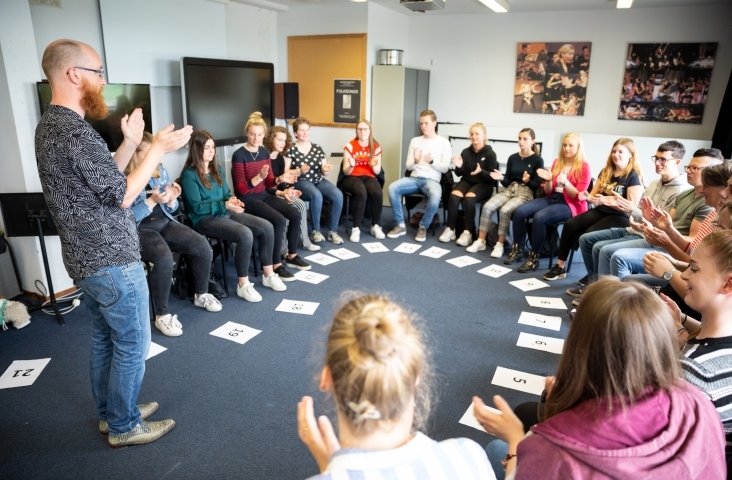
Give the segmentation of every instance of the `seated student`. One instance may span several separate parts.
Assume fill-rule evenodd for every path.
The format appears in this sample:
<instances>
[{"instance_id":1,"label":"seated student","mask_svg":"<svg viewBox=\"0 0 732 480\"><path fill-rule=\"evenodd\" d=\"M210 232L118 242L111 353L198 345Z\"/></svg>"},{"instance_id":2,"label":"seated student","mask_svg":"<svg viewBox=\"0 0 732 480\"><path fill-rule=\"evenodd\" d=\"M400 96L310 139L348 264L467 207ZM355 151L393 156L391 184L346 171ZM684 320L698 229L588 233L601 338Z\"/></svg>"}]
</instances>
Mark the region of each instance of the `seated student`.
<instances>
[{"instance_id":1,"label":"seated student","mask_svg":"<svg viewBox=\"0 0 732 480\"><path fill-rule=\"evenodd\" d=\"M732 368L732 324L730 317L732 310L732 230L723 230L711 233L702 240L698 248L691 256L689 268L682 273L682 280L687 284L685 302L701 314L699 321L688 317L674 308L675 317L683 340L686 336L686 342L681 352L681 364L684 378L699 389L715 406L727 437L727 459L732 453L732 398L729 394L729 372Z\"/></svg>"},{"instance_id":2,"label":"seated student","mask_svg":"<svg viewBox=\"0 0 732 480\"><path fill-rule=\"evenodd\" d=\"M476 123L470 127L469 131L471 146L464 149L459 156L453 157L451 161L455 166L454 173L462 179L454 185L448 201L448 211L447 226L439 238L439 242L447 242L457 239L456 234L459 206L463 204L464 222L464 229L456 244L462 246L467 246L471 244L475 228L475 217L476 205L490 198L493 192L495 182L491 176L498 166L495 152L487 143L485 126L481 123Z\"/></svg>"},{"instance_id":3,"label":"seated student","mask_svg":"<svg viewBox=\"0 0 732 480\"><path fill-rule=\"evenodd\" d=\"M712 404L696 389L681 379L674 319L659 297L640 284L605 277L589 287L571 325L555 378L549 378L539 421L524 436L524 426L502 397L494 396L494 402L503 415L490 412L479 397L474 397L474 414L485 430L499 437L487 446L493 467L504 454L507 479L561 479L599 479L641 478L646 479L724 479L726 475L724 452L725 439L721 424Z\"/></svg>"},{"instance_id":4,"label":"seated student","mask_svg":"<svg viewBox=\"0 0 732 480\"><path fill-rule=\"evenodd\" d=\"M646 251L654 247L645 241L643 233L647 225L651 225L652 213L655 208L668 213L674 219L672 228L682 236L689 237L694 236L701 222L709 211L699 190L701 186L701 170L716 160L706 156L707 149L699 150L694 154L689 166L685 167L687 171L686 179L693 188L680 193L683 178L678 171L678 166L685 152L683 145L672 140L659 146L654 159L656 171L661 177L650 184L639 204L640 208L631 213L629 220L630 226L626 228L614 228L582 234L579 242L588 275L578 282L585 285L595 280L595 276L613 274L621 278L633 272L614 273L610 271L611 259L616 250L631 248L638 248L635 258L638 265ZM573 296L581 296L581 286L567 292Z\"/></svg>"},{"instance_id":5,"label":"seated student","mask_svg":"<svg viewBox=\"0 0 732 480\"><path fill-rule=\"evenodd\" d=\"M472 440L461 438L437 442L418 431L428 419L430 401L430 374L428 354L423 343L422 336L411 315L397 304L379 295L351 296L335 315L327 338L324 366L321 373L320 389L332 395L336 405L339 437L326 416L315 417L312 397L304 396L297 406L298 435L317 462L321 473L311 479L401 478L438 479L448 478L466 480L495 478L484 451Z\"/></svg>"},{"instance_id":6,"label":"seated student","mask_svg":"<svg viewBox=\"0 0 732 480\"><path fill-rule=\"evenodd\" d=\"M289 151L292 146L291 138L287 128L280 126L274 126L267 130L263 143L264 147L270 152L271 170L275 178L275 182L279 190L285 190L285 194L278 194L280 197L285 199L299 211L301 217L300 228L300 239L304 249L311 251L319 251L321 247L311 242L309 238L307 222L307 206L294 192L294 176L288 172L286 175L285 162L285 154ZM284 241L283 252L287 250L287 237Z\"/></svg>"},{"instance_id":7,"label":"seated student","mask_svg":"<svg viewBox=\"0 0 732 480\"><path fill-rule=\"evenodd\" d=\"M309 141L310 129L310 123L305 117L299 117L293 121L292 126L296 140L285 159L286 169L299 176L294 188L302 192L302 199L310 202L310 210L313 227L311 238L313 242L318 243L325 240L320 230L321 212L324 197L330 204L330 221L328 239L335 244L342 244L343 240L337 233L343 202L343 194L336 186L324 177L331 171L332 165L327 161L325 153L320 146Z\"/></svg>"},{"instance_id":8,"label":"seated student","mask_svg":"<svg viewBox=\"0 0 732 480\"><path fill-rule=\"evenodd\" d=\"M138 224L138 230L141 247L141 261L154 264L151 274L151 295L155 301L155 327L167 336L180 336L183 328L176 315L171 315L168 308L171 280L173 273L174 264L171 250L188 255L191 259L194 283L194 305L215 313L222 309L221 303L212 295L208 293L210 271L212 260L212 251L205 237L176 221L172 215L178 208L177 198L181 193L181 188L177 183L167 184L168 174L161 163L148 182L149 189L143 191L130 207ZM129 175L147 155L154 137L148 132L144 132L142 139L125 170L125 175Z\"/></svg>"},{"instance_id":9,"label":"seated student","mask_svg":"<svg viewBox=\"0 0 732 480\"><path fill-rule=\"evenodd\" d=\"M491 169L489 174L491 179L501 182L505 189L488 200L483 206L481 214L478 239L466 250L472 253L486 249L486 240L494 212L499 210L498 239L490 255L494 258L499 258L503 255L505 238L508 233L511 221L511 217L515 209L534 198L534 191L539 187L541 180L536 171L544 166L543 158L538 154L538 148L535 142L535 132L528 127L519 132L518 139L520 151L508 158L505 176L497 168ZM515 242L512 251L505 263L510 264L515 263L523 257L521 245ZM470 220L472 225L472 216Z\"/></svg>"},{"instance_id":10,"label":"seated student","mask_svg":"<svg viewBox=\"0 0 732 480\"><path fill-rule=\"evenodd\" d=\"M420 113L420 127L423 135L412 139L408 148L406 163L406 167L412 174L393 182L389 185L388 192L396 226L386 235L390 238L397 238L407 233L403 214L402 195L421 193L427 197L427 205L419 226L415 240L421 242L426 241L426 232L429 227L438 208L442 195L442 188L440 182L442 174L447 172L450 164L451 148L449 140L436 134L437 121L435 113L429 109Z\"/></svg>"},{"instance_id":11,"label":"seated student","mask_svg":"<svg viewBox=\"0 0 732 480\"><path fill-rule=\"evenodd\" d=\"M526 237L526 219L532 218L531 249L524 264L516 270L521 273L535 271L539 264L539 253L545 240L547 227L566 220L587 211L587 202L578 198L578 193L588 188L591 180L591 173L589 164L585 159L582 141L579 134L573 132L564 136L558 157L554 161L550 170L539 168L536 173L544 182L543 187L546 196L525 202L514 211L512 223L514 238L514 244L523 245ZM513 262L513 252L503 263Z\"/></svg>"},{"instance_id":12,"label":"seated student","mask_svg":"<svg viewBox=\"0 0 732 480\"><path fill-rule=\"evenodd\" d=\"M214 138L207 132L202 130L193 133L190 140L188 156L181 173L181 184L189 218L198 232L204 235L236 243L235 262L238 278L237 295L250 302L258 302L263 299L248 279L248 272L254 235L258 239L260 259L264 273L262 280L263 285L276 291L285 291L286 287L273 268L272 255L274 248L274 233L272 224L263 219L244 213L244 204L231 194L223 172L217 164Z\"/></svg>"},{"instance_id":13,"label":"seated student","mask_svg":"<svg viewBox=\"0 0 732 480\"><path fill-rule=\"evenodd\" d=\"M578 198L587 201L596 207L567 221L564 225L561 236L557 262L543 278L550 281L567 276L564 266L571 250L582 234L617 227L623 228L629 225L628 216L637 206L643 194L642 172L636 158L635 144L630 138L620 138L613 145L610 155L591 192L583 191L578 192Z\"/></svg>"},{"instance_id":14,"label":"seated student","mask_svg":"<svg viewBox=\"0 0 732 480\"><path fill-rule=\"evenodd\" d=\"M355 197L353 216L354 226L350 232L350 242L360 242L360 227L365 210L368 196L371 198L371 235L378 239L385 238L381 225L381 214L383 203L383 195L382 188L376 177L381 172L381 148L373 136L371 125L367 120L360 120L356 128L356 137L344 146L343 172L345 176L342 181L342 188Z\"/></svg>"},{"instance_id":15,"label":"seated student","mask_svg":"<svg viewBox=\"0 0 732 480\"><path fill-rule=\"evenodd\" d=\"M295 281L294 277L280 262L284 261L288 266L301 270L310 270L311 266L297 255L297 249L301 217L299 211L287 201L282 201L287 195L291 198L298 196L299 190L279 190L270 166L270 152L261 145L266 131L266 126L259 112L254 112L246 123L245 130L247 142L232 154L232 175L236 196L244 203L247 213L266 220L272 224L274 231L274 242L272 256L275 272L284 282ZM282 257L281 252L285 230L287 231L288 254Z\"/></svg>"}]
</instances>

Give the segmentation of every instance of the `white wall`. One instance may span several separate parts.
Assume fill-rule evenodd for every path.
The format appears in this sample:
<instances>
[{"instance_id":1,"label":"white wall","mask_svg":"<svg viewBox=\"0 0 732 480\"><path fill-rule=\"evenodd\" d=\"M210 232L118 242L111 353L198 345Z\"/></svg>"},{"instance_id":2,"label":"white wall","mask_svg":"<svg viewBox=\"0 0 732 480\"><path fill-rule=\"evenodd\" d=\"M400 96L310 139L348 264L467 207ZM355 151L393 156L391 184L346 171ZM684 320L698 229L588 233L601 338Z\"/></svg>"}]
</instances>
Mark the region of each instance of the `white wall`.
<instances>
[{"instance_id":1,"label":"white wall","mask_svg":"<svg viewBox=\"0 0 732 480\"><path fill-rule=\"evenodd\" d=\"M408 60L410 66L431 70L430 89L430 106L438 115L438 120L465 123L481 121L488 126L543 129L561 132L573 131L621 136L644 136L709 140L712 135L732 65L732 31L729 27L732 10L730 5L664 8L635 8L628 10L581 11L471 15L430 15L410 16ZM719 42L706 110L702 125L682 125L650 122L622 121L617 119L627 43L658 42ZM592 54L585 117L561 117L545 115L512 113L516 47L517 43L542 41L592 41Z\"/></svg>"}]
</instances>

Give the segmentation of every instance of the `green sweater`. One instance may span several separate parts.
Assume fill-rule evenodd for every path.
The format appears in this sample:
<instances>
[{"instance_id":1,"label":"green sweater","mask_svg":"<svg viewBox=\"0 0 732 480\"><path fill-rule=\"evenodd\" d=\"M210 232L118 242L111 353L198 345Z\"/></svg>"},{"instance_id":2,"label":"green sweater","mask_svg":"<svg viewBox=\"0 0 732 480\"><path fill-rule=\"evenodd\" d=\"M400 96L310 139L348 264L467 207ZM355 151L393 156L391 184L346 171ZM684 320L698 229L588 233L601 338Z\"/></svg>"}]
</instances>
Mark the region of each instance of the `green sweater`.
<instances>
[{"instance_id":1,"label":"green sweater","mask_svg":"<svg viewBox=\"0 0 732 480\"><path fill-rule=\"evenodd\" d=\"M220 187L210 174L206 175L212 187L207 189L201 182L196 171L193 167L189 167L181 174L181 182L182 194L188 210L188 216L194 226L204 217L209 216L222 217L226 215L227 211L225 205L225 201L229 199L231 195L228 187L223 169L219 168L222 179L222 184Z\"/></svg>"}]
</instances>

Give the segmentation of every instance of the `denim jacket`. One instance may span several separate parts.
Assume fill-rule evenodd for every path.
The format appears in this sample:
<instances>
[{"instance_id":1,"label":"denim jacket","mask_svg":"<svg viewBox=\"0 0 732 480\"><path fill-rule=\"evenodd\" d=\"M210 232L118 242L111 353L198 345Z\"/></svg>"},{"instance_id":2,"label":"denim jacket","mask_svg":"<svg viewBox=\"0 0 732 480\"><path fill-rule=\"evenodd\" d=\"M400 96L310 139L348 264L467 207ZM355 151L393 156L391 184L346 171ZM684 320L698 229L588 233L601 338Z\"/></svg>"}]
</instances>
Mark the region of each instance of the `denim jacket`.
<instances>
[{"instance_id":1,"label":"denim jacket","mask_svg":"<svg viewBox=\"0 0 732 480\"><path fill-rule=\"evenodd\" d=\"M145 202L146 199L149 193L161 184L160 178L151 177L148 184L148 187L144 189L130 207L135 217L138 226L142 220L148 216L149 216L152 211ZM172 221L176 221L171 214L179 208L177 198L173 207L169 207L165 204L160 204L162 210L167 217ZM164 167L160 164L159 169L164 170Z\"/></svg>"}]
</instances>

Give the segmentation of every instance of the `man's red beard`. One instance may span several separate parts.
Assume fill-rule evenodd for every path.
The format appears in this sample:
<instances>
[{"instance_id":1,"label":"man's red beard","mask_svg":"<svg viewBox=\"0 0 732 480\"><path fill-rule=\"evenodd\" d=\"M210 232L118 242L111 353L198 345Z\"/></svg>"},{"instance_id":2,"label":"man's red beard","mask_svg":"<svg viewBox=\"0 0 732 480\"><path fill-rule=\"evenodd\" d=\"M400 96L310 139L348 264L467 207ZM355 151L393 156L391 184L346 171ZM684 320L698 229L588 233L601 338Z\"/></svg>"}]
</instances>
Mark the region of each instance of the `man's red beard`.
<instances>
[{"instance_id":1,"label":"man's red beard","mask_svg":"<svg viewBox=\"0 0 732 480\"><path fill-rule=\"evenodd\" d=\"M105 102L104 98L102 94L103 86L94 87L85 77L82 82L82 96L80 103L85 112L87 117L97 120L106 118L108 114L108 107Z\"/></svg>"}]
</instances>

